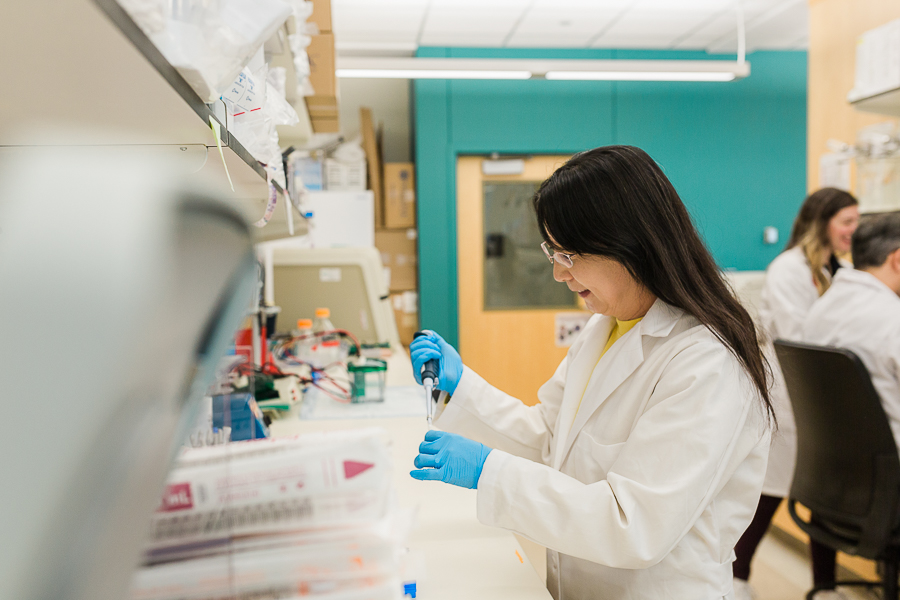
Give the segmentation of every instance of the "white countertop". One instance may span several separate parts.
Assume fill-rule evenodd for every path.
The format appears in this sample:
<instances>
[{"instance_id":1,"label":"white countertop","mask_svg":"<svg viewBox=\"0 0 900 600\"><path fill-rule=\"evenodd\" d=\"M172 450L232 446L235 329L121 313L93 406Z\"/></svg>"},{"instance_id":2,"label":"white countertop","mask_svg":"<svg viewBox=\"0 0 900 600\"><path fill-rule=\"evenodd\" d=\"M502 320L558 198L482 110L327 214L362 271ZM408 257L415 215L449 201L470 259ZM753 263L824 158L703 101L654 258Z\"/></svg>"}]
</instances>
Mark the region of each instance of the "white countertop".
<instances>
[{"instance_id":1,"label":"white countertop","mask_svg":"<svg viewBox=\"0 0 900 600\"><path fill-rule=\"evenodd\" d=\"M276 437L316 431L328 431L369 427L380 427L386 430L392 442L395 484L400 507L417 509L417 519L409 541L410 550L424 555L425 571L417 583L417 597L426 600L500 600L504 599L531 600L548 600L550 595L513 534L508 531L479 524L476 517L476 492L439 482L417 481L409 476L418 447L426 431L423 395L421 417L372 417L373 406L347 405L348 410L358 407L367 418L332 418L325 420L302 420L294 416L272 422L270 433ZM387 395L391 394L391 387L408 395L408 386L415 384L407 356L397 351L389 362Z\"/></svg>"}]
</instances>

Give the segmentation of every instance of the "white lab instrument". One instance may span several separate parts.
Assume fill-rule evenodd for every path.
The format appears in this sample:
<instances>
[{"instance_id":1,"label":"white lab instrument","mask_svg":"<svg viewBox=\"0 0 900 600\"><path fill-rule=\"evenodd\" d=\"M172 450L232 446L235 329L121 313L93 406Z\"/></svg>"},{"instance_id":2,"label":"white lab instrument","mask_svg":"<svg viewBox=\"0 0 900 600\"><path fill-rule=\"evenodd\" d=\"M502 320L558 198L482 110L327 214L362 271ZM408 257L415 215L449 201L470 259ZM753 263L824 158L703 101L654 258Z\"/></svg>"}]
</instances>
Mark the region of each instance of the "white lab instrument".
<instances>
[{"instance_id":1,"label":"white lab instrument","mask_svg":"<svg viewBox=\"0 0 900 600\"><path fill-rule=\"evenodd\" d=\"M435 423L444 430L459 433L494 448L486 460L478 485L478 517L482 523L517 532L554 550L548 551L548 586L555 598L620 597L647 599L664 597L719 598L729 595L732 587L732 549L752 518L764 477L770 434L750 377L712 332L683 311L658 300L640 322L613 345L598 361L616 320L595 314L551 379L538 392L539 405L529 406L497 389L466 367L450 403L439 406Z\"/></svg>"},{"instance_id":2,"label":"white lab instrument","mask_svg":"<svg viewBox=\"0 0 900 600\"><path fill-rule=\"evenodd\" d=\"M286 241L261 244L260 253L266 265L266 302L279 306L283 309L279 316L280 329L287 330L300 318L307 318L314 314L317 307L329 306L331 320L336 327L351 332L362 343L387 343L396 348L400 344L380 256L376 248L303 248Z\"/></svg>"},{"instance_id":3,"label":"white lab instrument","mask_svg":"<svg viewBox=\"0 0 900 600\"><path fill-rule=\"evenodd\" d=\"M202 396L250 301L255 277L251 238L245 220L215 195L177 185L171 169L111 148L19 148L4 152L0 164L0 302L1 362L6 369L4 396L12 421L0 438L2 497L0 516L0 597L21 600L52 598L107 600L123 598L139 555L147 520L158 503L169 462L192 424Z\"/></svg>"}]
</instances>

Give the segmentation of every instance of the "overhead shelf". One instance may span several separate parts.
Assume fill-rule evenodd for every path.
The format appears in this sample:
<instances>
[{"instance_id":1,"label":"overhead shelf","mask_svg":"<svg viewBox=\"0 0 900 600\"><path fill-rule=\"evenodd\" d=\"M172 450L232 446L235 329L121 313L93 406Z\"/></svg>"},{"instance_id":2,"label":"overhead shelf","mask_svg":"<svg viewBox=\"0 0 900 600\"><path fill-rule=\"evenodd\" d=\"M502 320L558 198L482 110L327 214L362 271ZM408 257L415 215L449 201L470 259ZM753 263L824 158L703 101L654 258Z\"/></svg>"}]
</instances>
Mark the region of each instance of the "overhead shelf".
<instances>
[{"instance_id":1,"label":"overhead shelf","mask_svg":"<svg viewBox=\"0 0 900 600\"><path fill-rule=\"evenodd\" d=\"M220 122L222 150L235 188L234 198L241 200L251 221L261 217L268 195L265 170L228 131L224 106L206 105L115 0L33 0L4 4L0 18L0 55L5 56L2 71L6 92L0 96L0 146L43 145L120 145L124 146L163 145L182 147L206 146L208 157L199 172L222 186L228 186L215 138L209 124L211 118ZM278 206L270 224L259 231L261 239L287 236L284 206ZM295 210L295 221L302 234L303 220ZM31 41L26 47L20 43L23 39Z\"/></svg>"},{"instance_id":2,"label":"overhead shelf","mask_svg":"<svg viewBox=\"0 0 900 600\"><path fill-rule=\"evenodd\" d=\"M900 88L895 88L878 93L865 96L860 96L851 91L848 97L848 101L857 109L864 112L874 113L893 116L900 116Z\"/></svg>"}]
</instances>

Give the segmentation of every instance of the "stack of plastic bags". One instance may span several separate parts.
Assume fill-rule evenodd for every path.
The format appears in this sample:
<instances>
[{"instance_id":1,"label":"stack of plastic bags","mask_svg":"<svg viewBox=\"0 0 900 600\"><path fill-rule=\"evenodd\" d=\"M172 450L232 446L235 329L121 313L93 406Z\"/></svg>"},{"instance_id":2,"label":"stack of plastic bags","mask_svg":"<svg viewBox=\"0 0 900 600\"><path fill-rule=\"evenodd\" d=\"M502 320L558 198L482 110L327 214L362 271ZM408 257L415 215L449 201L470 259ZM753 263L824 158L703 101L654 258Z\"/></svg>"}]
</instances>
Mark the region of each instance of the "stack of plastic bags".
<instances>
[{"instance_id":1,"label":"stack of plastic bags","mask_svg":"<svg viewBox=\"0 0 900 600\"><path fill-rule=\"evenodd\" d=\"M395 508L389 452L379 429L275 439L184 449L169 477L161 505L152 519L144 565L135 575L131 597L135 600L267 599L358 600L400 599L404 590L400 575L409 519Z\"/></svg>"},{"instance_id":2,"label":"stack of plastic bags","mask_svg":"<svg viewBox=\"0 0 900 600\"><path fill-rule=\"evenodd\" d=\"M179 72L205 102L215 102L242 70L257 51L293 13L292 5L282 0L118 0L167 59Z\"/></svg>"},{"instance_id":3,"label":"stack of plastic bags","mask_svg":"<svg viewBox=\"0 0 900 600\"><path fill-rule=\"evenodd\" d=\"M228 115L227 131L237 139L254 158L269 167L270 179L286 187L276 125L296 125L300 121L295 110L285 99L285 76L276 69L268 70L263 53L264 45L289 19L293 19L295 33L288 35L300 95L311 95L313 91L309 83L309 61L306 49L310 41L307 20L312 11L312 3L306 0L117 0L205 103L224 101Z\"/></svg>"},{"instance_id":4,"label":"stack of plastic bags","mask_svg":"<svg viewBox=\"0 0 900 600\"><path fill-rule=\"evenodd\" d=\"M297 113L285 98L284 89L285 76L282 69L275 68L270 71L261 48L247 66L241 72L232 84L222 95L229 117L229 130L254 157L264 164L274 166L277 173L276 180L285 188L283 167L276 125L295 125L299 120Z\"/></svg>"}]
</instances>

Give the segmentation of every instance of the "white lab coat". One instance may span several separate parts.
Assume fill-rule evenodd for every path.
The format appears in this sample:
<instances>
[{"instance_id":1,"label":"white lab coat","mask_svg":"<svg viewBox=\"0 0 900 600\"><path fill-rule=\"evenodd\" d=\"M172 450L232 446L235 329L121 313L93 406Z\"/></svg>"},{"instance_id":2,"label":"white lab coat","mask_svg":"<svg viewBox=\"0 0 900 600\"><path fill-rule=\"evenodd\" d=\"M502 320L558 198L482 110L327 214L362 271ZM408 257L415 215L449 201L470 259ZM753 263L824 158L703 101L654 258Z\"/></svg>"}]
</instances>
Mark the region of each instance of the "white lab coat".
<instances>
[{"instance_id":1,"label":"white lab coat","mask_svg":"<svg viewBox=\"0 0 900 600\"><path fill-rule=\"evenodd\" d=\"M443 429L465 435L494 448L484 465L477 491L477 515L482 523L512 530L548 547L548 587L556 600L718 599L731 596L733 548L754 514L764 476L769 440L768 429L755 388L732 354L699 321L658 299L642 321L615 343L598 363L615 319L594 315L550 380L539 389L540 404L530 407L498 390L466 367L452 398L435 423Z\"/></svg>"},{"instance_id":2,"label":"white lab coat","mask_svg":"<svg viewBox=\"0 0 900 600\"><path fill-rule=\"evenodd\" d=\"M800 247L795 247L780 254L767 268L765 282L761 293L759 316L765 339L763 346L773 370L773 383L771 398L779 427L772 439L763 494L776 497L786 497L789 492L796 460L796 428L787 390L772 344L773 340L801 341L803 321L819 295L812 276L812 271Z\"/></svg>"},{"instance_id":3,"label":"white lab coat","mask_svg":"<svg viewBox=\"0 0 900 600\"><path fill-rule=\"evenodd\" d=\"M803 340L809 343L846 348L857 354L867 369L887 415L896 443L900 448L900 297L882 282L869 273L852 269L842 269L837 272L830 288L813 306L803 324Z\"/></svg>"}]
</instances>

